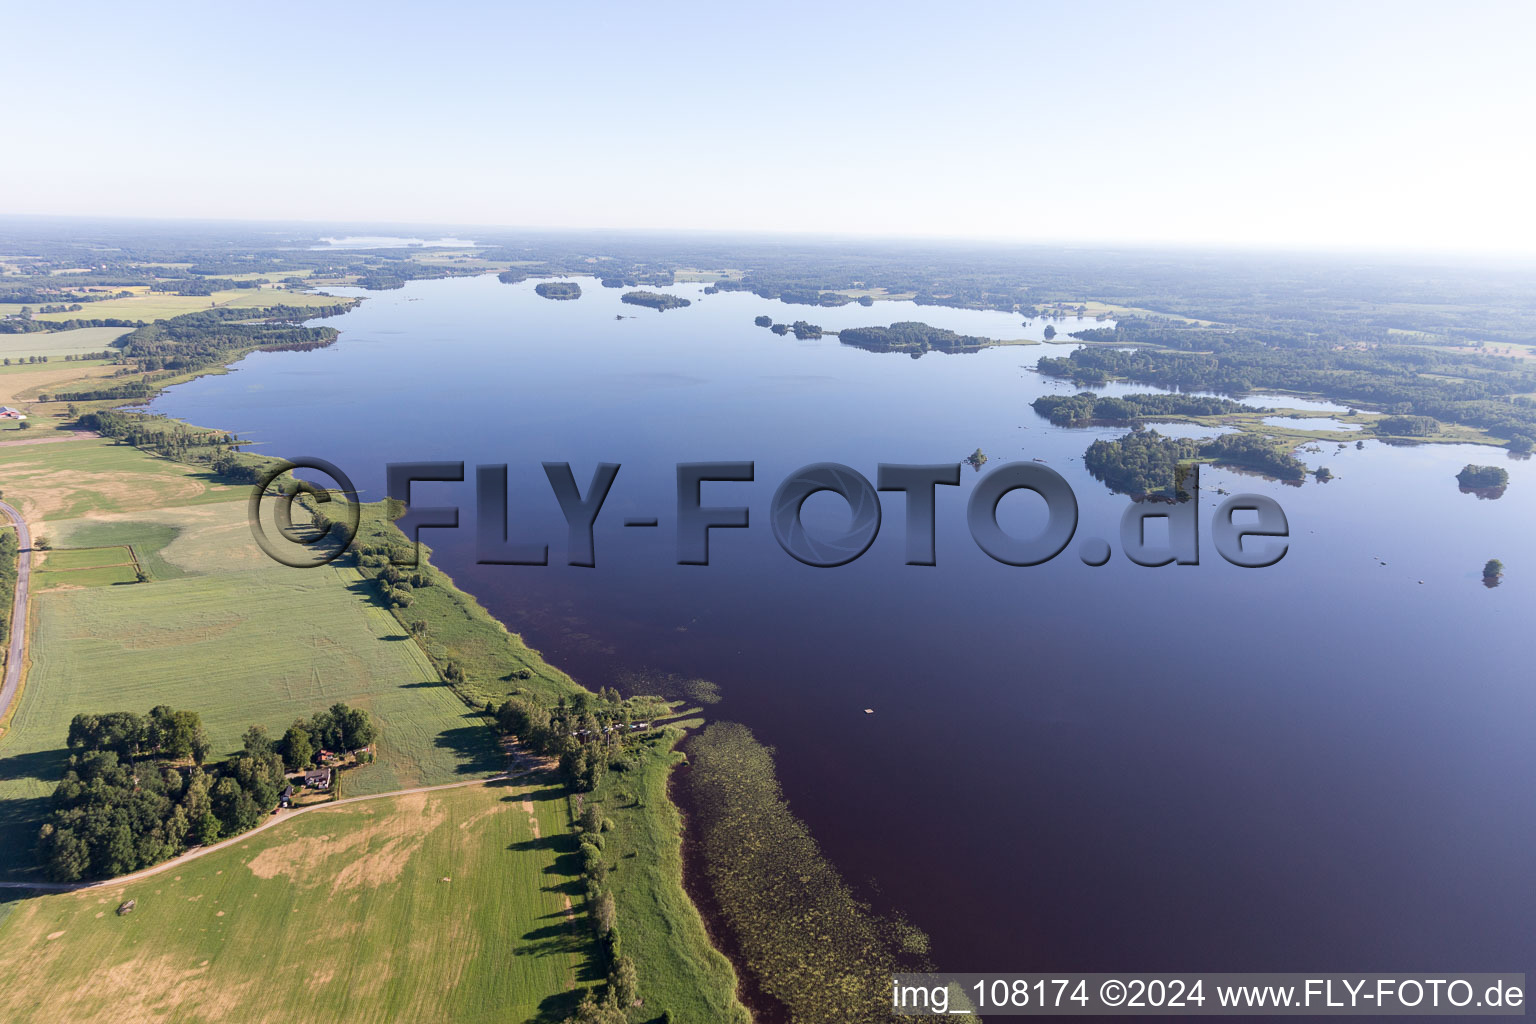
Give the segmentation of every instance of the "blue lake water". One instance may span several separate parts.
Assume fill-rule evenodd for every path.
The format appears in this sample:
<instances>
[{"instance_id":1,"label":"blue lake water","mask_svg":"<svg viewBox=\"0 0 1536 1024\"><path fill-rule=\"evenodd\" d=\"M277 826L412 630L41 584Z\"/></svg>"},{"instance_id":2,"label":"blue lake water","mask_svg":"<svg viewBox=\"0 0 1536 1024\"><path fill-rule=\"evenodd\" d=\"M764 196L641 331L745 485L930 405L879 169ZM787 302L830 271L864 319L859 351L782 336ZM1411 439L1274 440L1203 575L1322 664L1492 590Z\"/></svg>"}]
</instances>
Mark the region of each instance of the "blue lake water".
<instances>
[{"instance_id":1,"label":"blue lake water","mask_svg":"<svg viewBox=\"0 0 1536 1024\"><path fill-rule=\"evenodd\" d=\"M993 461L1042 459L1069 480L1082 510L1077 536L1112 538L1126 504L1082 470L1083 449L1118 430L1056 430L1029 410L1033 397L1070 388L1030 370L1051 344L914 358L774 335L751 322L757 314L837 328L910 319L997 338L1040 337L1016 316L889 303L821 310L677 285L695 305L662 313L627 305L588 278L580 301L554 302L491 277L410 283L331 321L342 339L323 351L252 354L228 373L167 391L153 408L258 440L263 453L331 459L372 499L383 494L386 461L464 460L467 482L417 484L415 502L460 507L462 529L426 533L438 563L548 657L594 688L640 668L714 679L727 697L712 714L745 722L776 749L787 796L846 875L884 906L897 905L932 935L939 965L952 970L1519 970L1536 956L1536 889L1528 880L1536 819L1532 615L1536 568L1536 468L1489 447L1326 446L1303 459L1330 467L1336 479L1290 486L1220 468L1203 471L1200 566L1083 565L1074 550L1033 569L1003 566L979 551L964 528L965 502L980 473L937 491L937 567L905 566L903 497L886 494L880 536L863 558L835 570L805 567L777 547L766 517L774 487L799 465L835 460L874 478L878 463L955 463L980 446ZM751 528L713 532L710 567L675 565L675 463L754 459L756 482L705 484L704 504L750 506ZM1207 538L1218 490L1270 494L1287 510L1293 536L1289 554L1272 569L1242 570L1222 561ZM549 567L475 565L473 465L508 463L513 537L549 543ZM596 462L623 464L596 529L596 568L565 566L565 526L539 464L567 460L584 491ZM1467 461L1505 465L1512 483L1498 501L1460 493L1453 475ZM1042 503L1023 491L1003 499L1001 522L1022 535L1044 522ZM813 526L847 520L835 499L822 494L806 504ZM1502 586L1484 588L1479 569L1492 556L1509 566ZM1331 413L1343 407L1270 396L1255 403ZM657 516L659 529L625 529L626 516Z\"/></svg>"}]
</instances>

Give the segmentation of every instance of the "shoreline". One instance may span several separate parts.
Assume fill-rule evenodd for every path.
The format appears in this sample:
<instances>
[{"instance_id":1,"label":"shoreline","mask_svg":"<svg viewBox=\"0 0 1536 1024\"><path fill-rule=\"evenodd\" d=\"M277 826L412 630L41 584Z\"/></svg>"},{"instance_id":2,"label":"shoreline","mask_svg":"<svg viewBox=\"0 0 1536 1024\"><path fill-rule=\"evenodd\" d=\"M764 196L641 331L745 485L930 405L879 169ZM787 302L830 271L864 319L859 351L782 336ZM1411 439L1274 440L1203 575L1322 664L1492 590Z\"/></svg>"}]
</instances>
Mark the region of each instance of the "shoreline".
<instances>
[{"instance_id":1,"label":"shoreline","mask_svg":"<svg viewBox=\"0 0 1536 1024\"><path fill-rule=\"evenodd\" d=\"M666 787L667 796L683 821L681 840L682 888L700 916L709 941L729 962L737 977L736 997L747 1009L755 1024L791 1024L790 1009L781 1002L765 992L724 918L723 910L708 881L704 866L704 856L694 824L697 812L687 791L691 766L685 759L669 772ZM687 739L686 734L674 748L686 755L683 745Z\"/></svg>"},{"instance_id":2,"label":"shoreline","mask_svg":"<svg viewBox=\"0 0 1536 1024\"><path fill-rule=\"evenodd\" d=\"M770 998L760 993L733 944L722 940L719 928L712 928L701 898L709 898L689 883L690 871L681 865L673 882L697 918L710 947L728 963L736 981L734 997L745 1008L750 1020L769 1024L779 1024L788 1020L787 1014L764 1016L762 1002ZM544 659L543 655L480 603L475 594L460 587L450 574L431 563L429 547L421 545L421 567L435 575L434 586L451 595L467 614L482 613L518 651L549 672L550 680L591 693L581 682ZM167 388L209 375L221 375L235 372L235 364L263 347L255 346L231 352L225 361L152 382L147 396L126 399L108 400L89 403L93 411L109 409L159 416L148 408ZM223 847L225 843L194 849L136 874L66 886L49 883L12 882L0 888L43 894L130 884L142 875L157 873ZM448 686L469 712L481 713L485 728L495 730L491 722L483 718L485 703L482 695L469 693L456 682L447 678L439 659L423 648L443 684ZM512 778L504 771L488 777L431 788L452 788L475 785L492 785ZM663 788L671 810L686 822L687 811L675 798L671 772ZM230 844L288 820L294 814L286 814L268 820L253 830L227 840ZM402 542L408 540L392 519L384 519L385 531ZM409 633L409 624L402 614L407 609L388 607L389 614ZM686 826L679 840L680 859L687 861ZM170 458L164 454L134 446L136 450L150 458ZM399 796L412 790L349 799L358 800ZM194 430L222 431L221 427L187 423ZM747 991L761 997L749 1003L742 997ZM335 803L316 805L313 809L331 808ZM171 459L186 465L203 465L195 462ZM366 297L351 300L352 309ZM74 435L48 439L75 440ZM116 438L117 443L128 444L126 439ZM647 965L641 964L642 980ZM254 456L263 460L275 456ZM686 731L677 743L687 738Z\"/></svg>"}]
</instances>

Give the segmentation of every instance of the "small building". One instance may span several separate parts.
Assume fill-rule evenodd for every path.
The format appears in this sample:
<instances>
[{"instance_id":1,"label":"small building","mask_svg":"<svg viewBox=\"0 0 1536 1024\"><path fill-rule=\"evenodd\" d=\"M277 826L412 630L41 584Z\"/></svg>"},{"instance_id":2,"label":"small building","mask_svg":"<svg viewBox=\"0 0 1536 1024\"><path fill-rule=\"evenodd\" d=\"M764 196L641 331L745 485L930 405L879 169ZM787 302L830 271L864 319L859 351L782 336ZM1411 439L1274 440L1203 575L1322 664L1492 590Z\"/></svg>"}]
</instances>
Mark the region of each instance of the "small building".
<instances>
[{"instance_id":1,"label":"small building","mask_svg":"<svg viewBox=\"0 0 1536 1024\"><path fill-rule=\"evenodd\" d=\"M0 419L4 419L21 421L27 419L27 416L19 410L8 406L0 406Z\"/></svg>"},{"instance_id":2,"label":"small building","mask_svg":"<svg viewBox=\"0 0 1536 1024\"><path fill-rule=\"evenodd\" d=\"M304 773L303 784L306 788L325 790L330 789L332 778L332 770L328 768L322 768Z\"/></svg>"},{"instance_id":3,"label":"small building","mask_svg":"<svg viewBox=\"0 0 1536 1024\"><path fill-rule=\"evenodd\" d=\"M294 793L294 785L288 784L279 796L279 807L286 808L291 807Z\"/></svg>"}]
</instances>

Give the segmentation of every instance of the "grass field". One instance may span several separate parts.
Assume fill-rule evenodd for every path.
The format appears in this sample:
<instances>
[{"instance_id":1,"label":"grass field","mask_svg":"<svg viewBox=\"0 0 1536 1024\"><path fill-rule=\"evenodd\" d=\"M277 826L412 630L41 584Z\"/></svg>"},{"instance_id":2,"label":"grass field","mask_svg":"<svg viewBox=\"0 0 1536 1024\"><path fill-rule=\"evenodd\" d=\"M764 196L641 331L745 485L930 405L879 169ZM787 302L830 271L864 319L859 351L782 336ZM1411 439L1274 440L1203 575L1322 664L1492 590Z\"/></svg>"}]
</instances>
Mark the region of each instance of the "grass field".
<instances>
[{"instance_id":1,"label":"grass field","mask_svg":"<svg viewBox=\"0 0 1536 1024\"><path fill-rule=\"evenodd\" d=\"M85 548L125 548L132 553L132 560L145 567L156 580L174 579L190 574L188 570L161 557L161 553L181 531L174 521L176 514L170 513L164 522L139 517L128 519L121 517L73 521L68 524L67 536L72 544ZM55 559L64 552L54 551L46 555L45 567L56 567Z\"/></svg>"},{"instance_id":2,"label":"grass field","mask_svg":"<svg viewBox=\"0 0 1536 1024\"><path fill-rule=\"evenodd\" d=\"M17 901L0 924L0 970L8 1022L185 1021L264 1024L271 1021L424 1022L516 1022L559 1019L569 1009L571 986L594 982L575 851L561 789L497 784L383 799L309 812L233 846L135 884ZM115 907L129 897L138 901L132 913L117 917Z\"/></svg>"},{"instance_id":3,"label":"grass field","mask_svg":"<svg viewBox=\"0 0 1536 1024\"><path fill-rule=\"evenodd\" d=\"M68 570L120 565L134 562L131 547L127 545L81 547L51 550L43 553L38 568L44 570Z\"/></svg>"},{"instance_id":4,"label":"grass field","mask_svg":"<svg viewBox=\"0 0 1536 1024\"><path fill-rule=\"evenodd\" d=\"M46 355L52 360L62 360L64 356L109 351L111 342L128 332L131 328L103 328L81 328L63 331L0 335L0 357L16 359L36 355ZM84 313L74 314L83 317Z\"/></svg>"},{"instance_id":5,"label":"grass field","mask_svg":"<svg viewBox=\"0 0 1536 1024\"><path fill-rule=\"evenodd\" d=\"M625 772L609 772L591 798L615 827L605 835L605 851L612 866L608 877L626 950L640 965L640 990L646 1006L672 1010L677 1021L739 1024L747 1020L746 1012L735 1000L736 976L726 958L713 947L696 910L680 886L682 818L666 792L671 767L685 759L671 748L682 733L669 728L647 747L638 767ZM695 726L701 723L696 719L678 724Z\"/></svg>"},{"instance_id":6,"label":"grass field","mask_svg":"<svg viewBox=\"0 0 1536 1024\"><path fill-rule=\"evenodd\" d=\"M63 741L71 716L84 710L146 710L159 702L199 711L220 755L235 748L245 727L260 723L277 735L292 721L342 700L369 709L380 726L378 763L344 775L345 792L354 795L445 782L500 770L501 754L479 715L470 713L388 611L374 603L356 570L336 567L300 571L271 562L256 548L247 526L240 488L219 494L178 466L128 447L86 441L0 451L2 457L30 451L78 469L82 461L105 479L138 483L123 501L106 502L99 490L58 477L71 471L49 466L40 478L95 500L69 502L70 518L33 519L35 532L61 549L131 545L155 578L147 584L103 586L109 573L132 575L132 568L41 570L32 603L31 670L8 733L0 739L0 871L30 871L32 838L45 812L46 797L64 769ZM203 503L166 508L144 507L167 495L166 482L194 484ZM17 474L1 459L9 499L26 506L39 477ZM57 551L67 565L105 557L81 551ZM74 516L83 502L93 516ZM138 505L109 515L103 508Z\"/></svg>"},{"instance_id":7,"label":"grass field","mask_svg":"<svg viewBox=\"0 0 1536 1024\"><path fill-rule=\"evenodd\" d=\"M415 589L413 605L398 614L407 622L418 619L429 625L429 650L439 658L456 662L463 670L467 679L459 686L465 698L480 704L488 700L500 702L518 688L541 696L552 702L557 696L574 694L580 687L565 673L547 663L537 651L528 647L519 635L511 633L469 594L447 585ZM404 538L384 516L383 503L362 504L355 546L397 543L404 545ZM429 557L430 547L422 545L423 558Z\"/></svg>"},{"instance_id":8,"label":"grass field","mask_svg":"<svg viewBox=\"0 0 1536 1024\"><path fill-rule=\"evenodd\" d=\"M133 584L137 583L136 568L129 564L66 570L38 571L34 578L34 586L40 592L46 590Z\"/></svg>"}]
</instances>

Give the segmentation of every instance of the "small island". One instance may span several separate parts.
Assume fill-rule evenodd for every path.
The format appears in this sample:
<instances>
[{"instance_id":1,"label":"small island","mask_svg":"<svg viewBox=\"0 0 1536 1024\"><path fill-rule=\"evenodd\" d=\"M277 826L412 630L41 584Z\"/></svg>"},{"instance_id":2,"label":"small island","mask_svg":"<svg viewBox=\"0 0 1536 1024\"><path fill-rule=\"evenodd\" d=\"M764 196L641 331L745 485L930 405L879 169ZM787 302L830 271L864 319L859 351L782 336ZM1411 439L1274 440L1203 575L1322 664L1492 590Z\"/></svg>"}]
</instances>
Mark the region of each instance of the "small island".
<instances>
[{"instance_id":1,"label":"small island","mask_svg":"<svg viewBox=\"0 0 1536 1024\"><path fill-rule=\"evenodd\" d=\"M839 340L844 344L875 352L904 352L916 357L930 350L949 352L974 351L997 344L992 339L974 336L967 336L920 322L897 322L887 327L875 326L860 328L848 328L839 332Z\"/></svg>"},{"instance_id":2,"label":"small island","mask_svg":"<svg viewBox=\"0 0 1536 1024\"><path fill-rule=\"evenodd\" d=\"M824 333L836 334L838 332L824 332L822 326L801 320L788 325L780 323L775 323L767 316L758 316L754 321L758 326L767 327L776 335L783 336L792 332L798 340L818 339L822 337Z\"/></svg>"},{"instance_id":3,"label":"small island","mask_svg":"<svg viewBox=\"0 0 1536 1024\"><path fill-rule=\"evenodd\" d=\"M1503 576L1504 572L1504 565L1499 559L1490 559L1484 566L1482 575L1484 580L1496 580Z\"/></svg>"},{"instance_id":4,"label":"small island","mask_svg":"<svg viewBox=\"0 0 1536 1024\"><path fill-rule=\"evenodd\" d=\"M1501 490L1507 486L1509 479L1508 472L1501 467L1467 464L1456 476L1462 491L1472 491Z\"/></svg>"},{"instance_id":5,"label":"small island","mask_svg":"<svg viewBox=\"0 0 1536 1024\"><path fill-rule=\"evenodd\" d=\"M1181 394L1134 394L1121 397L1102 397L1089 390L1070 396L1041 396L1031 403L1031 408L1054 425L1066 427L1082 427L1096 425L1127 425L1141 418L1179 416L1190 417L1261 411L1229 399Z\"/></svg>"},{"instance_id":6,"label":"small island","mask_svg":"<svg viewBox=\"0 0 1536 1024\"><path fill-rule=\"evenodd\" d=\"M648 307L659 311L690 306L691 300L670 294L647 291L626 292L620 299L623 303Z\"/></svg>"},{"instance_id":7,"label":"small island","mask_svg":"<svg viewBox=\"0 0 1536 1024\"><path fill-rule=\"evenodd\" d=\"M979 471L984 464L988 461L988 457L979 446L973 453L964 460L968 464L975 470Z\"/></svg>"},{"instance_id":8,"label":"small island","mask_svg":"<svg viewBox=\"0 0 1536 1024\"><path fill-rule=\"evenodd\" d=\"M1186 463L1205 461L1247 469L1284 481L1299 482L1306 476L1306 467L1287 450L1255 435L1243 434L1224 435L1205 441L1171 438L1149 430L1136 430L1116 440L1095 442L1085 451L1084 464L1091 474L1117 492L1135 497L1182 499L1187 495L1183 486Z\"/></svg>"},{"instance_id":9,"label":"small island","mask_svg":"<svg viewBox=\"0 0 1536 1024\"><path fill-rule=\"evenodd\" d=\"M550 281L538 283L535 289L537 294L547 299L558 300L572 300L579 299L582 293L579 283L574 282Z\"/></svg>"},{"instance_id":10,"label":"small island","mask_svg":"<svg viewBox=\"0 0 1536 1024\"><path fill-rule=\"evenodd\" d=\"M510 268L497 274L499 282L506 284L516 284L525 281L529 275L523 270L516 268Z\"/></svg>"}]
</instances>

